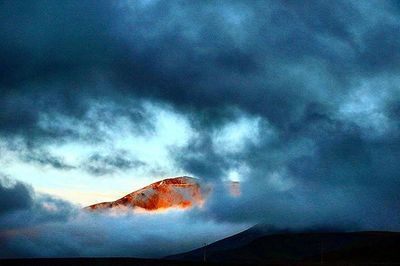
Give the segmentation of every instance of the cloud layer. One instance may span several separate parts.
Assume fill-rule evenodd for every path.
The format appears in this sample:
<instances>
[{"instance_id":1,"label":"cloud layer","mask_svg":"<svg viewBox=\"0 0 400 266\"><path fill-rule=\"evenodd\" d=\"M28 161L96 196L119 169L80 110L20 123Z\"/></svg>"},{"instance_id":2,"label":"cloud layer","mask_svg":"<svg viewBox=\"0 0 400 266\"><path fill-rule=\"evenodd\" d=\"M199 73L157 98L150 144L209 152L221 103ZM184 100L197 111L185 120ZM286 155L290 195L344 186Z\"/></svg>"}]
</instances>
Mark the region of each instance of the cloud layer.
<instances>
[{"instance_id":1,"label":"cloud layer","mask_svg":"<svg viewBox=\"0 0 400 266\"><path fill-rule=\"evenodd\" d=\"M27 257L114 256L159 257L187 251L198 247L206 243L210 243L230 235L246 228L248 224L219 223L209 219L197 219L190 213L177 210L168 211L156 214L144 213L89 213L81 210L67 202L50 196L36 193L23 183L12 183L3 178L0 188L4 198L8 204L0 208L0 243L2 247L0 251L0 257Z\"/></svg>"}]
</instances>

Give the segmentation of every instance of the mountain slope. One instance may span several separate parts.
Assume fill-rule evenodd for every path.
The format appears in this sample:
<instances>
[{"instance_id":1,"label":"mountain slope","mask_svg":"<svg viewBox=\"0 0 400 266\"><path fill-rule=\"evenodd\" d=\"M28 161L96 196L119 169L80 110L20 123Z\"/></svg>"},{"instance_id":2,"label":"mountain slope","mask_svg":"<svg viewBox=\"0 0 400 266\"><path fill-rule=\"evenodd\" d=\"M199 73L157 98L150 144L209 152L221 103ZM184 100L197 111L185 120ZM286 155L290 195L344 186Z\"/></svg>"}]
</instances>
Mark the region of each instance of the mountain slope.
<instances>
[{"instance_id":1,"label":"mountain slope","mask_svg":"<svg viewBox=\"0 0 400 266\"><path fill-rule=\"evenodd\" d=\"M207 188L201 187L198 179L193 178L186 176L178 177L166 179L153 183L143 188L133 192L113 202L104 202L88 206L84 209L91 210L99 210L121 208L138 208L150 211L160 210L170 208L188 208L197 205L201 205L208 191Z\"/></svg>"},{"instance_id":2,"label":"mountain slope","mask_svg":"<svg viewBox=\"0 0 400 266\"><path fill-rule=\"evenodd\" d=\"M207 256L212 257L216 254L238 248L242 247L248 244L252 241L262 236L269 234L276 233L277 229L271 226L261 225L256 225L239 233L208 245L205 247ZM204 257L204 247L202 247L185 253L173 255L167 257L168 259L187 260L195 261L198 260L202 260Z\"/></svg>"},{"instance_id":3,"label":"mountain slope","mask_svg":"<svg viewBox=\"0 0 400 266\"><path fill-rule=\"evenodd\" d=\"M369 263L373 262L377 263L400 262L400 233L394 232L302 232L294 233L284 232L271 234L267 232L263 232L252 228L236 235L219 241L200 249L189 252L168 257L170 259L191 260L195 261L203 259L205 249L207 261L216 262L271 263L300 262L311 262L316 263L321 261L328 262L342 262Z\"/></svg>"}]
</instances>

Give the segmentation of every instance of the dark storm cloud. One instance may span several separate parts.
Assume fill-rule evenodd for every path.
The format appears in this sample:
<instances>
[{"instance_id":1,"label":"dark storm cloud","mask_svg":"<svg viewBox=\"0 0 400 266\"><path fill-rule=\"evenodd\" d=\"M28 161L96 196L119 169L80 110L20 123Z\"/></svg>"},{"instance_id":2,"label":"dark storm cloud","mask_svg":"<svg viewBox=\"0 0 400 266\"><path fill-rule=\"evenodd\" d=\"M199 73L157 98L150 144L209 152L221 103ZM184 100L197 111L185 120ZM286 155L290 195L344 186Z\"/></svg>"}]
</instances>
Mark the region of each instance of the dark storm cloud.
<instances>
[{"instance_id":1,"label":"dark storm cloud","mask_svg":"<svg viewBox=\"0 0 400 266\"><path fill-rule=\"evenodd\" d=\"M166 101L187 111L220 113L227 107L236 106L245 111L263 116L278 127L287 127L309 103L326 101L331 96L340 97L342 93L350 89L353 80L371 75L371 69L376 68L383 72L396 70L397 43L394 33L399 21L387 19L387 23L377 23L369 17L396 16L389 2L376 9L368 8L357 2L308 2L304 5L291 1L273 2L189 3L185 4L177 2L123 3L118 4L100 0L95 6L90 1L53 3L49 1L22 3L7 1L2 4L3 43L0 52L6 58L2 79L2 131L23 134L63 134L59 132L44 132L37 127L39 112L55 112L79 118L84 115L91 100L106 97L107 101L120 101L122 97L148 97ZM109 79L107 86L100 82Z\"/></svg>"},{"instance_id":2,"label":"dark storm cloud","mask_svg":"<svg viewBox=\"0 0 400 266\"><path fill-rule=\"evenodd\" d=\"M147 164L137 159L131 158L127 152L123 151L116 151L115 153L107 155L103 155L98 153L95 153L89 156L86 161L83 161L81 168L90 173L98 176L115 173L116 171L120 171L129 170L129 169L142 167Z\"/></svg>"},{"instance_id":3,"label":"dark storm cloud","mask_svg":"<svg viewBox=\"0 0 400 266\"><path fill-rule=\"evenodd\" d=\"M310 224L333 224L352 227L356 224L362 228L385 228L398 231L399 226L398 199L397 192L400 188L397 181L398 171L396 159L400 155L399 140L396 132L396 137L371 139L365 138L365 132L356 124L339 121L324 114L313 111L303 116L307 123L302 122L286 136L285 141L279 139L268 142L265 138L255 146L249 146L237 153L230 154L216 153L221 147L209 145L210 149L194 149L193 144L189 144L184 154L191 154L196 156L180 156L177 161L188 171L196 176L213 178L218 175L226 176L230 169L237 169L238 165L245 164L250 170L242 177L246 179L241 184L242 195L236 199L217 187L207 204L207 215L219 220L241 221L245 220L279 225L285 227L302 227Z\"/></svg>"},{"instance_id":4,"label":"dark storm cloud","mask_svg":"<svg viewBox=\"0 0 400 266\"><path fill-rule=\"evenodd\" d=\"M31 134L35 133L39 112L56 110L75 115L81 114L83 109L78 100L81 89L82 81L78 85L77 80L82 79L82 74L73 66L81 64L73 61L81 54L83 63L86 53L82 51L88 47L89 38L81 38L87 33L92 32L89 26L92 19L89 11L84 17L82 13L86 13L74 3L64 3L56 4L49 1L27 3L7 1L2 3L2 28L1 35L4 41L1 47L1 53L3 60L1 76L3 109L2 130L14 133L19 133L26 129L31 129ZM79 22L89 22L87 26L78 27ZM83 49L76 49L79 42ZM70 16L62 14L62 10L66 11ZM72 56L75 50L77 56ZM84 39L88 42L81 43ZM91 10L97 9L94 6ZM63 27L70 24L70 27Z\"/></svg>"},{"instance_id":5,"label":"dark storm cloud","mask_svg":"<svg viewBox=\"0 0 400 266\"><path fill-rule=\"evenodd\" d=\"M397 209L398 168L396 161L400 153L398 107L400 100L398 92L400 11L396 1L363 2L357 1L281 1L183 2L165 1L117 3L106 1L61 2L47 1L18 2L4 0L0 7L1 38L0 55L2 62L0 80L0 134L10 140L21 137L29 147L79 138L88 141L102 141L105 135L99 124L112 125L116 116L126 116L140 128L151 129L151 121L140 107L129 113L132 102L152 101L166 103L187 116L198 135L184 147L171 147L171 156L181 168L192 174L217 183L232 170L244 165L247 170L241 198L233 199L217 190L209 204L207 214L219 220L283 222L290 224L336 221L343 223L359 222L366 227L399 228ZM215 142L213 132L219 132L227 123L243 116L258 117L267 125L258 128L260 136L256 143L248 142L240 151L224 152ZM117 166L124 168L132 166L130 161L94 155L91 161L101 173ZM106 112L91 117L92 104L99 102L109 107ZM50 154L36 161L60 166ZM370 101L382 96L383 101L376 103ZM89 130L78 130L78 124Z\"/></svg>"},{"instance_id":6,"label":"dark storm cloud","mask_svg":"<svg viewBox=\"0 0 400 266\"><path fill-rule=\"evenodd\" d=\"M177 163L186 170L191 173L195 176L207 179L217 179L224 174L224 170L230 165L226 158L217 154L214 150L212 146L212 141L210 136L203 134L202 138L198 138L189 144L185 149L181 149L173 151L170 153L175 154Z\"/></svg>"},{"instance_id":7,"label":"dark storm cloud","mask_svg":"<svg viewBox=\"0 0 400 266\"><path fill-rule=\"evenodd\" d=\"M9 230L24 228L29 228L49 222L60 221L65 221L70 217L72 217L75 211L73 206L69 203L63 200L58 199L48 195L36 193L29 185L21 182L12 180L2 175L0 178L1 203L0 214L0 242L4 234Z\"/></svg>"},{"instance_id":8,"label":"dark storm cloud","mask_svg":"<svg viewBox=\"0 0 400 266\"><path fill-rule=\"evenodd\" d=\"M90 138L84 136L75 128L66 128L58 124L51 127L44 127L39 124L43 115L51 115L53 119L58 117L82 120L87 124L91 121L87 116L91 106L97 101L113 105L113 99L121 98L118 104L125 104L124 108L112 111L116 113L123 111L125 115L135 121L141 121L144 127L147 123L127 107L130 101L124 103L124 98L107 89L104 83L100 81L107 77L109 71L113 70L114 60L121 60L124 50L111 34L114 18L119 15L115 13L114 3L106 1L99 1L94 5L92 1L76 2L65 2L55 3L51 1L35 1L21 2L6 1L1 3L1 27L0 36L4 40L0 46L0 55L2 59L0 82L1 91L0 102L2 107L0 111L0 133L10 138L21 136L31 145L47 141L54 141L59 142L67 138L72 139L81 138L92 141L101 137L101 131L97 136L92 133ZM98 121L109 117L96 117Z\"/></svg>"},{"instance_id":9,"label":"dark storm cloud","mask_svg":"<svg viewBox=\"0 0 400 266\"><path fill-rule=\"evenodd\" d=\"M307 7L290 1L249 3L245 2L235 2L222 4L208 3L151 2L147 5L139 3L112 3L108 1L98 1L94 6L90 1L54 3L50 1L30 2L26 3L7 1L2 3L2 38L1 53L3 60L1 127L3 133L38 135L63 132L45 132L36 126L41 112L54 112L80 118L87 110L90 100L97 99L120 100L124 95L152 97L171 102L178 106L197 110L218 109L233 105L246 111L261 114L279 125L287 123L310 101L319 100L317 90L339 92L345 89L353 73L363 75L363 70L377 63L371 57L379 54L377 48L382 48L387 54L396 54L396 42L376 43L380 40L395 39L391 33L396 25L370 25L367 33L359 32L358 25L368 19L368 14L360 14L360 4L344 2L310 2ZM394 59L382 61L380 69L393 69ZM310 86L313 80L319 80L323 89ZM293 68L302 68L308 75L294 73ZM357 33L361 35L362 45L355 42ZM111 80L111 86L104 86L101 80ZM389 50L382 47L387 43ZM386 11L381 8L377 13Z\"/></svg>"},{"instance_id":10,"label":"dark storm cloud","mask_svg":"<svg viewBox=\"0 0 400 266\"><path fill-rule=\"evenodd\" d=\"M0 215L3 215L4 213L11 212L15 210L29 208L33 203L31 196L31 188L28 187L21 183L13 184L10 179L0 174L0 192L1 197L0 206Z\"/></svg>"}]
</instances>

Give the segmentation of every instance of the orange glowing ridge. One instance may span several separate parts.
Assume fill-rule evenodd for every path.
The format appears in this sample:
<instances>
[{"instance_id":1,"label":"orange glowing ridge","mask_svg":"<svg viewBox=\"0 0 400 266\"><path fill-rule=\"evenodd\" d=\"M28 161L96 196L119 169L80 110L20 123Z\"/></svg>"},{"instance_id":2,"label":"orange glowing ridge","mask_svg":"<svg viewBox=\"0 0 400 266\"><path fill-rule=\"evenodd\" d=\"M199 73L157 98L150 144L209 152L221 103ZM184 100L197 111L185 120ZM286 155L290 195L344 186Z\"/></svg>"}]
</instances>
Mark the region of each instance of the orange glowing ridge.
<instances>
[{"instance_id":1,"label":"orange glowing ridge","mask_svg":"<svg viewBox=\"0 0 400 266\"><path fill-rule=\"evenodd\" d=\"M195 206L201 206L210 190L207 186L203 187L200 185L199 180L191 177L184 176L182 177L178 177L166 179L154 183L139 190L133 192L113 202L105 202L91 205L85 208L88 210L98 210L116 208L116 209L133 208L137 211L161 211L169 208L186 209Z\"/></svg>"}]
</instances>

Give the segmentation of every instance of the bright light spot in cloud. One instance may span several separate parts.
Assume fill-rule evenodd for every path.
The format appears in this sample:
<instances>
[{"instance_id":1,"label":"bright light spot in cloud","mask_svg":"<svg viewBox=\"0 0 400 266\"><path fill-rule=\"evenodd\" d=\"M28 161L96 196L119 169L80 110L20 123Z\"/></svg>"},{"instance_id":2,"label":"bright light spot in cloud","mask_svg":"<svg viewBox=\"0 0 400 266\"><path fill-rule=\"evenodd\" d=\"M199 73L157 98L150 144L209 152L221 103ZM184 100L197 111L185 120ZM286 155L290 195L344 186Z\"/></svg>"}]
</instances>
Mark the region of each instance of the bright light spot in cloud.
<instances>
[{"instance_id":1,"label":"bright light spot in cloud","mask_svg":"<svg viewBox=\"0 0 400 266\"><path fill-rule=\"evenodd\" d=\"M243 164L241 164L236 167L232 169L229 170L225 179L227 181L234 181L243 182L248 178L250 173L250 169L247 165Z\"/></svg>"},{"instance_id":2,"label":"bright light spot in cloud","mask_svg":"<svg viewBox=\"0 0 400 266\"><path fill-rule=\"evenodd\" d=\"M231 170L230 172L229 170L228 179L228 180L233 181L239 181L241 178L239 173L237 173L239 172L235 170Z\"/></svg>"}]
</instances>

